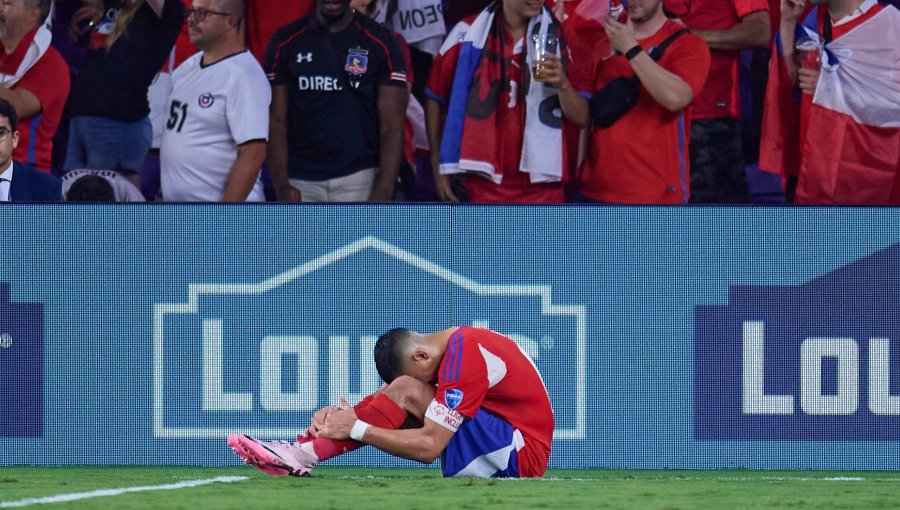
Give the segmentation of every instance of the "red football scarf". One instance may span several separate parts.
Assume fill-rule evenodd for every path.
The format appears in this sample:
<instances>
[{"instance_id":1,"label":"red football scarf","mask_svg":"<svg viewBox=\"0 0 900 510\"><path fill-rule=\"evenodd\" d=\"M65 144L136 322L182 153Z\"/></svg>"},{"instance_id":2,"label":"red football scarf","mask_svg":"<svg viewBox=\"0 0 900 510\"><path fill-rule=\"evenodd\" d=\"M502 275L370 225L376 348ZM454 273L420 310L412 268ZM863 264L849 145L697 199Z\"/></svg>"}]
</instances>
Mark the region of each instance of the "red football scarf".
<instances>
[{"instance_id":1,"label":"red football scarf","mask_svg":"<svg viewBox=\"0 0 900 510\"><path fill-rule=\"evenodd\" d=\"M506 38L505 28L501 16L495 16L500 4L495 2L479 15L472 24L458 33L460 48L440 151L441 173L476 172L500 184L503 176L499 155L500 141L506 127L499 124L497 109L507 107L499 100L511 80L512 62L504 62ZM562 126L541 119L540 108L559 91L536 81L526 79L522 86L528 87L525 100L525 126L519 170L529 174L531 182L559 182L563 173ZM540 15L529 22L527 34L548 33L562 39L559 26L545 8ZM533 55L524 44L525 66L529 67ZM448 40L458 35L451 34ZM565 47L562 40L559 47Z\"/></svg>"},{"instance_id":2,"label":"red football scarf","mask_svg":"<svg viewBox=\"0 0 900 510\"><path fill-rule=\"evenodd\" d=\"M50 46L52 35L46 23L27 33L12 52L0 59L0 85L9 88L14 86L25 74L44 54Z\"/></svg>"}]
</instances>

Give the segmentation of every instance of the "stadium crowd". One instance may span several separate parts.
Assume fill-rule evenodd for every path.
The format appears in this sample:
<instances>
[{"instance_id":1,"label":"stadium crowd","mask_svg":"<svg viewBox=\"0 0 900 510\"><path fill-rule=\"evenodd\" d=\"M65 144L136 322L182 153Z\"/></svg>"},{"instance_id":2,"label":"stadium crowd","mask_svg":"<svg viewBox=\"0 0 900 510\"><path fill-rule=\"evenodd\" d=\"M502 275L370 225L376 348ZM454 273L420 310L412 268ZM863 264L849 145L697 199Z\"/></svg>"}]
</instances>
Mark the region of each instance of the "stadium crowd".
<instances>
[{"instance_id":1,"label":"stadium crowd","mask_svg":"<svg viewBox=\"0 0 900 510\"><path fill-rule=\"evenodd\" d=\"M304 202L426 201L539 204L572 202L620 204L761 203L900 205L900 15L896 0L629 0L620 14L617 0L27 0L3 0L0 13L0 201L267 201Z\"/></svg>"}]
</instances>

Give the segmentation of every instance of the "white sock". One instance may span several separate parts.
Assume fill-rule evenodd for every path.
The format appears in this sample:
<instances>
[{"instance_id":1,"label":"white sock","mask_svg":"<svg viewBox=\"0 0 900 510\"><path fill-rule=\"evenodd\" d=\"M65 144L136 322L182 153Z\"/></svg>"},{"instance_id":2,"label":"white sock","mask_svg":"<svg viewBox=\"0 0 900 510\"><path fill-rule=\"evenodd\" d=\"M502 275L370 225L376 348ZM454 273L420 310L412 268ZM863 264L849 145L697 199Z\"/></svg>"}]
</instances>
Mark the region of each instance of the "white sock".
<instances>
[{"instance_id":1,"label":"white sock","mask_svg":"<svg viewBox=\"0 0 900 510\"><path fill-rule=\"evenodd\" d=\"M306 453L312 456L316 462L320 461L314 449L311 440L306 442L302 443L298 447Z\"/></svg>"}]
</instances>

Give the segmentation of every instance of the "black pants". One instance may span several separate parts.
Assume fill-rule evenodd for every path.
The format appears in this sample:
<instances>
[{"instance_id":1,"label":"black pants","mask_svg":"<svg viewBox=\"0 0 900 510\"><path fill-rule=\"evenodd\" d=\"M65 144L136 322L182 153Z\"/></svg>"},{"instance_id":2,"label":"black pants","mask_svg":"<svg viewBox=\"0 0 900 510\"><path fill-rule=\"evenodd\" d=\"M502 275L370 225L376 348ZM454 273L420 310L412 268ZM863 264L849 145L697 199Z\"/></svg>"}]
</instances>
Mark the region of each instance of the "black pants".
<instances>
[{"instance_id":1,"label":"black pants","mask_svg":"<svg viewBox=\"0 0 900 510\"><path fill-rule=\"evenodd\" d=\"M694 120L691 127L690 154L691 172L690 185L691 203L749 203L749 192L745 170L745 163L742 145L742 133L740 120L732 118Z\"/></svg>"}]
</instances>

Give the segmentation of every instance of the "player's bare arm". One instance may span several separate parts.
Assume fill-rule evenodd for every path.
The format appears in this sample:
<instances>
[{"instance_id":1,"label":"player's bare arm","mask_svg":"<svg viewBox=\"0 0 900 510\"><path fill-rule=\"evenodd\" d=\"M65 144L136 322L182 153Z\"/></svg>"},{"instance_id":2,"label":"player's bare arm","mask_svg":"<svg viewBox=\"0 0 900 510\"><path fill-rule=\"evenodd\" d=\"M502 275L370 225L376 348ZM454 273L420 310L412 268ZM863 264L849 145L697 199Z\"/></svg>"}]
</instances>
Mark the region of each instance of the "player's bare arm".
<instances>
[{"instance_id":1,"label":"player's bare arm","mask_svg":"<svg viewBox=\"0 0 900 510\"><path fill-rule=\"evenodd\" d=\"M757 11L748 14L742 18L740 22L728 29L718 30L697 30L691 32L705 40L711 49L726 50L739 50L754 47L767 48L770 43L772 27L768 11Z\"/></svg>"},{"instance_id":2,"label":"player's bare arm","mask_svg":"<svg viewBox=\"0 0 900 510\"><path fill-rule=\"evenodd\" d=\"M557 88L559 92L559 98L563 114L568 119L580 128L587 127L590 122L590 114L588 101L577 92L567 77L565 67L561 59L553 54L546 54L544 58L543 66L549 76L544 82Z\"/></svg>"},{"instance_id":3,"label":"player's bare arm","mask_svg":"<svg viewBox=\"0 0 900 510\"><path fill-rule=\"evenodd\" d=\"M454 432L429 419L425 419L422 428L392 430L371 426L367 427L361 438L361 442L368 444L393 455L429 464L438 458L453 436ZM329 415L324 426L319 431L319 436L334 439L349 439L352 430L357 421L357 415L351 407Z\"/></svg>"},{"instance_id":4,"label":"player's bare arm","mask_svg":"<svg viewBox=\"0 0 900 510\"><path fill-rule=\"evenodd\" d=\"M287 119L288 101L288 93L287 86L281 85L272 87L272 100L270 108L270 128L267 158L271 177L278 201L283 202L300 202L300 194L298 190L290 185L288 174Z\"/></svg>"},{"instance_id":5,"label":"player's bare arm","mask_svg":"<svg viewBox=\"0 0 900 510\"><path fill-rule=\"evenodd\" d=\"M377 104L379 120L380 148L379 155L379 172L368 200L376 202L388 202L392 200L394 188L403 158L404 128L405 114L409 98L409 93L406 87L400 87L392 85L383 85L379 87Z\"/></svg>"},{"instance_id":6,"label":"player's bare arm","mask_svg":"<svg viewBox=\"0 0 900 510\"><path fill-rule=\"evenodd\" d=\"M245 201L253 189L258 177L259 169L265 160L267 149L267 144L265 140L251 140L239 146L238 151L238 156L231 169L223 198L224 202L241 202Z\"/></svg>"},{"instance_id":7,"label":"player's bare arm","mask_svg":"<svg viewBox=\"0 0 900 510\"><path fill-rule=\"evenodd\" d=\"M458 203L459 199L455 195L452 190L449 176L440 174L439 170L440 164L440 150L443 126L446 120L446 112L444 107L439 103L433 99L427 97L425 105L427 133L431 152L430 153L437 195L440 200L447 202Z\"/></svg>"},{"instance_id":8,"label":"player's bare arm","mask_svg":"<svg viewBox=\"0 0 900 510\"><path fill-rule=\"evenodd\" d=\"M20 88L13 90L6 87L0 86L0 98L11 103L20 119L30 117L41 112L42 106L38 98L33 93L26 89Z\"/></svg>"}]
</instances>

